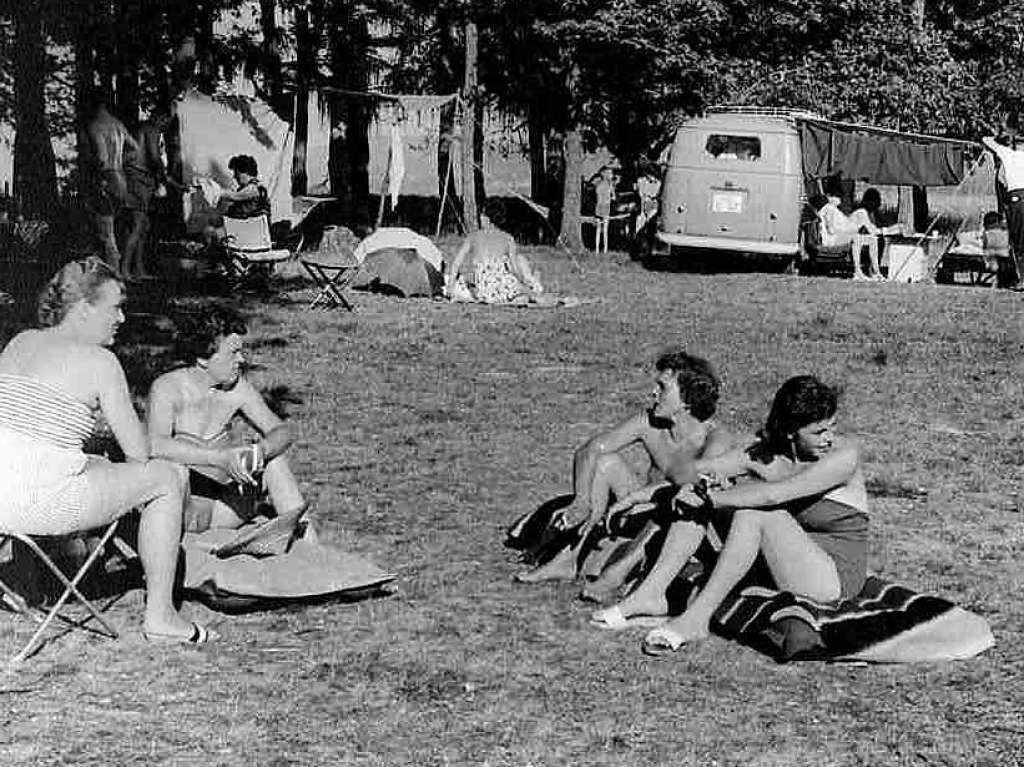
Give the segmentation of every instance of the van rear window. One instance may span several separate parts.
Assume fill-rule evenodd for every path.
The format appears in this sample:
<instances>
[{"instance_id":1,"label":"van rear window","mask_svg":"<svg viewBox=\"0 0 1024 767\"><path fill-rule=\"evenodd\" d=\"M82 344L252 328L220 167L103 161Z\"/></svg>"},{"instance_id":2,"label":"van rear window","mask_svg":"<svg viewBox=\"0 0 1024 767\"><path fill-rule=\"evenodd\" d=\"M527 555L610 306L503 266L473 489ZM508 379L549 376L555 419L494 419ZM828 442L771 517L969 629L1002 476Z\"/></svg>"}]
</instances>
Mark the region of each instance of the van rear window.
<instances>
[{"instance_id":1,"label":"van rear window","mask_svg":"<svg viewBox=\"0 0 1024 767\"><path fill-rule=\"evenodd\" d=\"M706 142L705 151L713 157L720 160L738 160L755 161L761 158L761 140L755 136L742 136L718 134L710 134Z\"/></svg>"}]
</instances>

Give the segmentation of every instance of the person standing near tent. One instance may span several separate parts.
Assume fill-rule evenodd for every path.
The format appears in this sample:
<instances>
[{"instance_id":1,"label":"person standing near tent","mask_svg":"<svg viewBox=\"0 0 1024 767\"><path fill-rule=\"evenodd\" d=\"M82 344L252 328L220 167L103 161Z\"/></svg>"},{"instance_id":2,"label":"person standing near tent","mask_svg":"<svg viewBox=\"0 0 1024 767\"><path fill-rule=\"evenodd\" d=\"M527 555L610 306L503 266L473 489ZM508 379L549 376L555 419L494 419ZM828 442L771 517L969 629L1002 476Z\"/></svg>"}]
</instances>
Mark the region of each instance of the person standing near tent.
<instances>
[{"instance_id":1,"label":"person standing near tent","mask_svg":"<svg viewBox=\"0 0 1024 767\"><path fill-rule=\"evenodd\" d=\"M124 156L124 167L127 189L125 207L131 217L129 230L123 246L123 271L126 278L144 279L149 276L145 266L144 253L150 226L149 211L153 197L165 196L168 179L161 144L162 135L169 121L169 116L157 113L149 120L141 122L134 133L135 148L129 147Z\"/></svg>"},{"instance_id":2,"label":"person standing near tent","mask_svg":"<svg viewBox=\"0 0 1024 767\"><path fill-rule=\"evenodd\" d=\"M984 137L981 141L999 160L1004 178L1006 190L1004 209L1009 235L1011 255L1015 274L1007 276L1007 286L1019 287L1023 273L1021 263L1024 258L1024 151L1016 149L1016 142L1005 135Z\"/></svg>"},{"instance_id":3,"label":"person standing near tent","mask_svg":"<svg viewBox=\"0 0 1024 767\"><path fill-rule=\"evenodd\" d=\"M84 140L82 144L86 151L81 164L82 182L82 191L92 216L96 232L102 246L104 260L117 273L121 268L121 254L117 245L115 233L115 221L126 200L127 188L123 162L125 150L138 151L138 146L123 123L108 111L106 103L101 99L93 102L88 112Z\"/></svg>"},{"instance_id":4,"label":"person standing near tent","mask_svg":"<svg viewBox=\"0 0 1024 767\"><path fill-rule=\"evenodd\" d=\"M286 548L308 506L284 455L294 441L291 428L269 408L264 399L243 374L245 323L239 315L224 307L209 305L182 317L177 337L179 355L190 364L157 377L150 390L148 404L148 429L154 455L188 466L191 498L185 512L185 530L199 532L212 527L236 528L253 518L263 490L267 493L277 515L264 531L265 541ZM230 428L237 416L242 416L260 432L260 438L249 445L231 439Z\"/></svg>"}]
</instances>

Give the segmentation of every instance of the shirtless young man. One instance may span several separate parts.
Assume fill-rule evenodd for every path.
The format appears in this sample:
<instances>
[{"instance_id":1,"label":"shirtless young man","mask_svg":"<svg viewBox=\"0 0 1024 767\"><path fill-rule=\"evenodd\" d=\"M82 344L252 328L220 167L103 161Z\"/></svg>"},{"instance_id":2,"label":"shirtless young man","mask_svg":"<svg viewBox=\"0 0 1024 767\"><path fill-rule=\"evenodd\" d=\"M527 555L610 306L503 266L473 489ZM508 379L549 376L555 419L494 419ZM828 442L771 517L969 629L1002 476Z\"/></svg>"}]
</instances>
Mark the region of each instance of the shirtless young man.
<instances>
[{"instance_id":1,"label":"shirtless young man","mask_svg":"<svg viewBox=\"0 0 1024 767\"><path fill-rule=\"evenodd\" d=\"M293 441L292 429L269 408L264 399L244 375L243 336L247 329L240 315L212 304L187 317L179 329L180 352L190 364L159 376L150 389L148 408L148 426L153 455L189 466L191 498L185 513L185 530L200 531L213 527L237 527L255 516L259 489L266 490L277 514L278 533L287 539L308 507L284 456ZM240 414L262 435L255 446L231 444L229 425Z\"/></svg>"},{"instance_id":2,"label":"shirtless young man","mask_svg":"<svg viewBox=\"0 0 1024 767\"><path fill-rule=\"evenodd\" d=\"M619 453L629 445L639 444L645 449L651 462L648 482L665 477L682 482L696 480L693 465L697 459L713 457L729 450L731 439L712 419L719 395L719 382L708 361L677 349L663 354L657 359L653 405L621 422L610 430L595 435L575 452L573 464L574 501L563 513L562 524L566 527L579 526L580 537L577 543L561 551L545 564L517 576L517 581L526 582L575 578L590 531L606 517L612 497L621 500L644 485L644 479L633 473ZM634 563L657 528L649 523L631 545L627 555Z\"/></svg>"}]
</instances>

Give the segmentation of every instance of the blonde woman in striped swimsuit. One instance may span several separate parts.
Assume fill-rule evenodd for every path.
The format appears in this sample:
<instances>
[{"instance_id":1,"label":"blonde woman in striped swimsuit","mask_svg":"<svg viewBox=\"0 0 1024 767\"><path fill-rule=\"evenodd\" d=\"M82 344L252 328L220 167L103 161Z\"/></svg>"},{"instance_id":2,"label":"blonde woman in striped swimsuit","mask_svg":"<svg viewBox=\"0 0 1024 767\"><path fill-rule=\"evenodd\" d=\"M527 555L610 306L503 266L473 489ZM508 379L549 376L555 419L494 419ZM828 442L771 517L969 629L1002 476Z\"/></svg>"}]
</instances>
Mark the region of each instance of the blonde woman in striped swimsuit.
<instances>
[{"instance_id":1,"label":"blonde woman in striped swimsuit","mask_svg":"<svg viewBox=\"0 0 1024 767\"><path fill-rule=\"evenodd\" d=\"M185 620L173 607L172 594L185 496L185 473L169 462L149 459L151 447L131 402L124 371L109 347L123 319L124 288L120 278L100 259L95 257L68 263L51 279L40 296L38 310L39 328L20 333L0 352L0 527L30 534L65 534L101 526L142 505L138 550L146 576L147 597L142 632L150 641L203 643L211 637L207 630ZM104 415L127 459L123 464L83 453L83 441L91 434L96 412Z\"/></svg>"}]
</instances>

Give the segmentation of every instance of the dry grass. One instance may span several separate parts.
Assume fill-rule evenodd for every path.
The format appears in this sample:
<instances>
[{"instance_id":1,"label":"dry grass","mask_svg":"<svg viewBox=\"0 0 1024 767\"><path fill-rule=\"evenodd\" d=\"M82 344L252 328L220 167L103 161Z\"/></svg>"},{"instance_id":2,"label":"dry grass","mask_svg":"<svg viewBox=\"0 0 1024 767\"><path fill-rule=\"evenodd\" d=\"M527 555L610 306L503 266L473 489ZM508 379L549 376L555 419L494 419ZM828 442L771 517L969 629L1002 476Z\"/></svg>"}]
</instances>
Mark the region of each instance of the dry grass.
<instances>
[{"instance_id":1,"label":"dry grass","mask_svg":"<svg viewBox=\"0 0 1024 767\"><path fill-rule=\"evenodd\" d=\"M44 651L0 686L0 757L4 764L365 765L992 765L1024 764L1021 538L1020 462L1022 301L1020 294L953 287L865 284L819 278L650 272L618 256L586 259L581 273L554 250L531 252L551 287L599 301L571 310L498 309L358 295L356 314L307 312L308 290L252 311L263 387L289 386L290 412L301 435L294 462L317 506L325 536L401 574L391 598L228 617L188 604L192 616L217 623L224 639L205 651L153 649L137 638L141 596L134 591L112 610L126 637L118 643L70 637ZM516 586L514 557L501 547L502 527L520 512L567 489L570 452L588 433L646 400L651 357L671 342L712 358L726 381L720 418L740 431L755 428L775 387L788 375L809 370L844 386L844 428L863 438L874 499L872 569L915 587L945 594L991 619L998 647L971 662L905 667L856 667L812 663L783 666L718 638L662 661L641 656L636 633L610 634L591 629L571 585ZM26 636L23 625L1 618L0 649Z\"/></svg>"}]
</instances>

